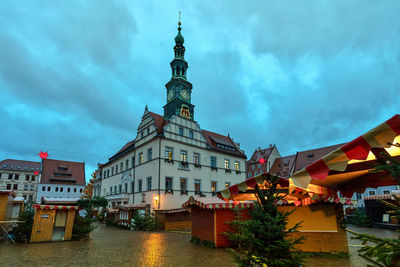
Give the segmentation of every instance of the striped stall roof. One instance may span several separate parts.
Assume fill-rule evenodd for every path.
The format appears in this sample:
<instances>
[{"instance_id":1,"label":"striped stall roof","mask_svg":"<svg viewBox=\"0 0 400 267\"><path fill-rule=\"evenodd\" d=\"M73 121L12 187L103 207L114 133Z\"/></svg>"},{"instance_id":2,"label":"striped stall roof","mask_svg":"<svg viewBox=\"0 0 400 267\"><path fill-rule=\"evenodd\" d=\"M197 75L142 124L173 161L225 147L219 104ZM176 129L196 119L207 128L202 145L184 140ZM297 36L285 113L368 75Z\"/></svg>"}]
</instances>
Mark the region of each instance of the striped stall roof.
<instances>
[{"instance_id":1,"label":"striped stall roof","mask_svg":"<svg viewBox=\"0 0 400 267\"><path fill-rule=\"evenodd\" d=\"M213 197L195 197L191 196L188 201L185 202L182 206L183 208L187 208L194 205L198 206L204 209L228 209L240 207L238 208L250 208L254 202L250 201L231 201L227 202L217 198Z\"/></svg>"},{"instance_id":2,"label":"striped stall roof","mask_svg":"<svg viewBox=\"0 0 400 267\"><path fill-rule=\"evenodd\" d=\"M350 160L366 160L372 148L390 148L395 138L400 135L400 115L396 115L378 126L350 142L343 145L309 165L293 174L290 180L292 185L299 188L306 189L312 180L325 180L330 170L338 171L342 172L345 171Z\"/></svg>"},{"instance_id":3,"label":"striped stall roof","mask_svg":"<svg viewBox=\"0 0 400 267\"><path fill-rule=\"evenodd\" d=\"M246 192L248 187L253 188L254 188L256 184L260 185L264 185L265 179L272 175L268 173L264 173L260 175L246 180L242 182L229 187L217 193L217 196L222 199L229 200L230 200L241 192ZM280 178L279 185L282 187L286 187L290 184L288 180L284 178Z\"/></svg>"},{"instance_id":4,"label":"striped stall roof","mask_svg":"<svg viewBox=\"0 0 400 267\"><path fill-rule=\"evenodd\" d=\"M37 204L33 206L34 208L40 210L38 209L47 210L67 210L71 209L74 210L78 210L79 208L78 206L74 206L58 205L41 205Z\"/></svg>"}]
</instances>

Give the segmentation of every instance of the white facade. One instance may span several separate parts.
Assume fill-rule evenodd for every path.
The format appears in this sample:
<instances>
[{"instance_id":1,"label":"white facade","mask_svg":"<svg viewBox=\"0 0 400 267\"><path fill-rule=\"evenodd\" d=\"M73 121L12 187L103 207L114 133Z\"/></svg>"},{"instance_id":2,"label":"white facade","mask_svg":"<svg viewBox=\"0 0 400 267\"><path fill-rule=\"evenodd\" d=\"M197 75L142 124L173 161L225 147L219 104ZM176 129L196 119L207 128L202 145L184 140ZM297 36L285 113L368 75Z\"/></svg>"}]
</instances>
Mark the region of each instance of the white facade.
<instances>
[{"instance_id":1,"label":"white facade","mask_svg":"<svg viewBox=\"0 0 400 267\"><path fill-rule=\"evenodd\" d=\"M42 197L47 197L68 198L79 198L84 190L85 186L79 185L71 185L51 184L47 184L49 183L43 184L39 183L37 189L37 195L36 202L40 204Z\"/></svg>"},{"instance_id":2,"label":"white facade","mask_svg":"<svg viewBox=\"0 0 400 267\"><path fill-rule=\"evenodd\" d=\"M95 194L104 196L110 201L110 206L120 204L138 204L142 203L151 204L152 209L172 209L179 208L191 195L210 196L226 187L243 181L246 177L246 158L243 154L225 153L213 149L208 145L200 127L196 122L174 115L162 129L163 135L158 135L155 119L150 111L145 111L139 128L134 147L124 154L114 158L100 168L101 180L101 190L95 190ZM238 151L233 142L230 149ZM216 160L216 166L212 167L212 158Z\"/></svg>"}]
</instances>

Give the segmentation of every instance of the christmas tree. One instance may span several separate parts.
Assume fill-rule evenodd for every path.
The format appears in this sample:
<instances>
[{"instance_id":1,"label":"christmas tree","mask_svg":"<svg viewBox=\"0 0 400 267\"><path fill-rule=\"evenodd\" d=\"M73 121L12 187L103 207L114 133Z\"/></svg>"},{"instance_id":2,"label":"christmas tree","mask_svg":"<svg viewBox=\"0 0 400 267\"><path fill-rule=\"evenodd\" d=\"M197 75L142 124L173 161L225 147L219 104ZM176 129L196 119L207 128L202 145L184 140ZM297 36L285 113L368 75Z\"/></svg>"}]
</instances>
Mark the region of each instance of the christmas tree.
<instances>
[{"instance_id":1,"label":"christmas tree","mask_svg":"<svg viewBox=\"0 0 400 267\"><path fill-rule=\"evenodd\" d=\"M301 243L304 237L295 239L290 238L290 234L297 231L300 226L301 221L291 228L287 228L288 217L292 212L279 211L276 203L284 197L278 193L277 186L279 181L279 177L273 175L266 179L265 177L267 190L261 190L256 184L255 193L257 199L249 213L251 218L247 220L236 220L232 222L232 227L234 231L229 231L226 234L236 248L229 250L236 261L241 266L266 266L270 267L281 266L298 266L303 262L304 254L295 248L295 245Z\"/></svg>"}]
</instances>

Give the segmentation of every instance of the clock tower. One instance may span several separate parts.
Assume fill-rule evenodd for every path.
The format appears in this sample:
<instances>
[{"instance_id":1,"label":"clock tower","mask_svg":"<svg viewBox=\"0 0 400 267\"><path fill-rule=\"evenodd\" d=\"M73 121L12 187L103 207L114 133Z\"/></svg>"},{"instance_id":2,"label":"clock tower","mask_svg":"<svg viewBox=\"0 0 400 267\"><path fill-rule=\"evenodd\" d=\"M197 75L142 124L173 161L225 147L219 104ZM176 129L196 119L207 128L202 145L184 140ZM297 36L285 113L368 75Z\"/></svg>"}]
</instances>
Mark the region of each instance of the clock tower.
<instances>
[{"instance_id":1,"label":"clock tower","mask_svg":"<svg viewBox=\"0 0 400 267\"><path fill-rule=\"evenodd\" d=\"M180 116L190 120L194 120L194 105L191 104L191 97L192 85L186 78L187 74L188 64L184 59L185 49L184 44L184 39L181 33L181 22L179 21L178 33L175 38L175 42L174 51L175 56L170 64L172 71L172 76L170 81L166 84L167 96L167 103L164 107L164 118L168 120L174 115Z\"/></svg>"}]
</instances>

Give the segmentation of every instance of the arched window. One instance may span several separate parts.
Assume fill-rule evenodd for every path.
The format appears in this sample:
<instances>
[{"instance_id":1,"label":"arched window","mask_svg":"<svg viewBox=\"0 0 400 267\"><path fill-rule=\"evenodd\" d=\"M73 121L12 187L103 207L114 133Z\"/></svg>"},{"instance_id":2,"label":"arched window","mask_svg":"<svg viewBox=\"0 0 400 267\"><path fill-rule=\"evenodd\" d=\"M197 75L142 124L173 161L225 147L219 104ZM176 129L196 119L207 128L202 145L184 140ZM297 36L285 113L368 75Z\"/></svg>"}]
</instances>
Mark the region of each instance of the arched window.
<instances>
[{"instance_id":1,"label":"arched window","mask_svg":"<svg viewBox=\"0 0 400 267\"><path fill-rule=\"evenodd\" d=\"M252 175L252 173L250 171L248 174L248 177L251 177Z\"/></svg>"},{"instance_id":2,"label":"arched window","mask_svg":"<svg viewBox=\"0 0 400 267\"><path fill-rule=\"evenodd\" d=\"M185 71L184 67L183 69L182 67L182 75L184 75Z\"/></svg>"},{"instance_id":3,"label":"arched window","mask_svg":"<svg viewBox=\"0 0 400 267\"><path fill-rule=\"evenodd\" d=\"M178 66L176 70L178 72L175 74L179 75L180 73L180 68Z\"/></svg>"},{"instance_id":4,"label":"arched window","mask_svg":"<svg viewBox=\"0 0 400 267\"><path fill-rule=\"evenodd\" d=\"M255 176L259 174L258 173L256 170L254 174Z\"/></svg>"}]
</instances>

